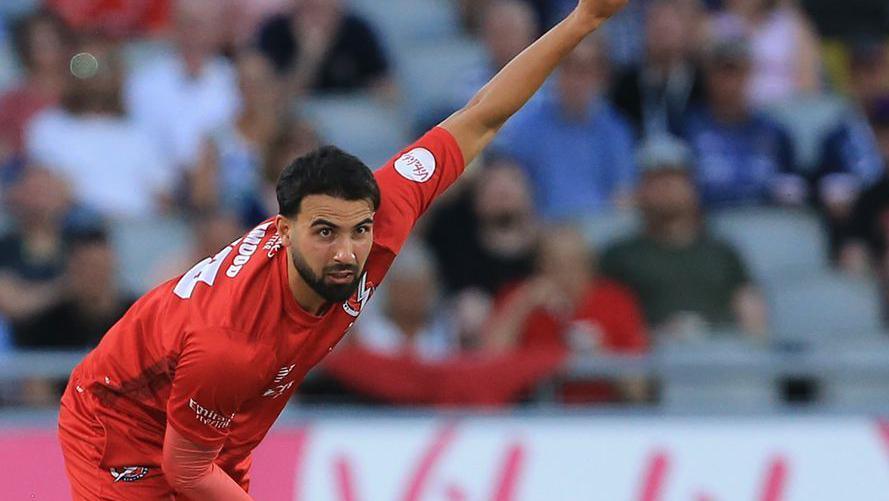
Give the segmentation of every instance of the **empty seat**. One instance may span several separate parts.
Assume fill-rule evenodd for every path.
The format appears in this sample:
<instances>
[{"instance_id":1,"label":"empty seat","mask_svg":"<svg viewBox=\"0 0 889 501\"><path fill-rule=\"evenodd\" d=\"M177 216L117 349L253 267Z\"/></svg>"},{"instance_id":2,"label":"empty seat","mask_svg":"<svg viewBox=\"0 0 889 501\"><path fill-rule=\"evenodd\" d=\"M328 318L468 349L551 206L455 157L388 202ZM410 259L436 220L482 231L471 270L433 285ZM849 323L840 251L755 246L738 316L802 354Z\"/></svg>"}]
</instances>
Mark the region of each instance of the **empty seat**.
<instances>
[{"instance_id":1,"label":"empty seat","mask_svg":"<svg viewBox=\"0 0 889 501\"><path fill-rule=\"evenodd\" d=\"M763 283L782 277L819 272L826 269L828 264L828 245L825 233L818 218L811 213L786 209L764 208L736 209L717 213L709 219L710 227L714 234L733 244L740 253L754 278Z\"/></svg>"},{"instance_id":2,"label":"empty seat","mask_svg":"<svg viewBox=\"0 0 889 501\"><path fill-rule=\"evenodd\" d=\"M118 266L119 282L125 291L138 295L156 285L158 271L163 269L166 262L179 261L189 252L193 245L193 237L187 221L177 218L152 218L154 219L118 221L113 223L110 230L111 241L119 261Z\"/></svg>"},{"instance_id":3,"label":"empty seat","mask_svg":"<svg viewBox=\"0 0 889 501\"><path fill-rule=\"evenodd\" d=\"M774 357L762 346L740 335L736 337L718 337L693 341L660 343L656 353L661 381L661 399L665 409L687 411L690 409L703 410L763 411L771 410L779 406L781 400L774 371Z\"/></svg>"},{"instance_id":4,"label":"empty seat","mask_svg":"<svg viewBox=\"0 0 889 501\"><path fill-rule=\"evenodd\" d=\"M631 210L617 210L584 217L577 225L591 247L600 251L616 241L632 236L640 229L640 220L638 214Z\"/></svg>"},{"instance_id":5,"label":"empty seat","mask_svg":"<svg viewBox=\"0 0 889 501\"><path fill-rule=\"evenodd\" d=\"M370 98L358 96L349 97L330 97L309 99L301 104L300 110L314 125L325 143L333 144L358 157L373 169L380 166L410 142L409 124L397 111Z\"/></svg>"},{"instance_id":6,"label":"empty seat","mask_svg":"<svg viewBox=\"0 0 889 501\"><path fill-rule=\"evenodd\" d=\"M455 85L462 83L461 79L468 71L481 65L485 57L482 49L477 43L467 39L459 39L437 44L416 46L404 51L398 62L398 74L406 99L406 110L415 122L452 105L454 99Z\"/></svg>"},{"instance_id":7,"label":"empty seat","mask_svg":"<svg viewBox=\"0 0 889 501\"><path fill-rule=\"evenodd\" d=\"M770 305L769 315L772 332L777 339L808 344L870 337L882 329L880 296L874 283L833 272L823 273L791 279L784 282L773 282L767 292Z\"/></svg>"},{"instance_id":8,"label":"empty seat","mask_svg":"<svg viewBox=\"0 0 889 501\"><path fill-rule=\"evenodd\" d=\"M400 51L417 43L432 43L455 37L461 32L459 14L454 3L448 0L349 0L355 12L365 18L376 30L390 54L396 55Z\"/></svg>"}]
</instances>

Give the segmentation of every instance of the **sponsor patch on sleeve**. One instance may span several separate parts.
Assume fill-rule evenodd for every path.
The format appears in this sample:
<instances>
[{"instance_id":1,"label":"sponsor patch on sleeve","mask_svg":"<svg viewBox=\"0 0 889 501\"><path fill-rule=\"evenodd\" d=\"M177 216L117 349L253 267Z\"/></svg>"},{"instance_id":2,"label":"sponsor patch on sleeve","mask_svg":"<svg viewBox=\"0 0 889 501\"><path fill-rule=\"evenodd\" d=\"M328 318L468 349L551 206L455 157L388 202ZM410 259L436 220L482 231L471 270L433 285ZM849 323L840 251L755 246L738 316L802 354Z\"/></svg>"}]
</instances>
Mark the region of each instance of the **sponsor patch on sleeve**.
<instances>
[{"instance_id":1,"label":"sponsor patch on sleeve","mask_svg":"<svg viewBox=\"0 0 889 501\"><path fill-rule=\"evenodd\" d=\"M396 160L394 165L396 170L400 175L409 180L421 183L428 181L433 175L436 168L436 162L432 153L427 148L414 148L401 156Z\"/></svg>"}]
</instances>

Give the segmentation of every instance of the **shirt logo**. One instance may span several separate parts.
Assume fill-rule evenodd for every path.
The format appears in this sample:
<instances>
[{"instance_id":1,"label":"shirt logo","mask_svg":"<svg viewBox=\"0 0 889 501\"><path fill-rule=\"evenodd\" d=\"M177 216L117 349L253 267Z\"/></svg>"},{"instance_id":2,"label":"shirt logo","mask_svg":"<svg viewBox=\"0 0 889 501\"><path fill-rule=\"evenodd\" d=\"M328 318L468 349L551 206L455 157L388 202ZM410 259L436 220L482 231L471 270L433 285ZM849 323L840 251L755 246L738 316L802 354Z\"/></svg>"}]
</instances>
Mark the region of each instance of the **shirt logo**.
<instances>
[{"instance_id":1,"label":"shirt logo","mask_svg":"<svg viewBox=\"0 0 889 501\"><path fill-rule=\"evenodd\" d=\"M114 482L133 482L143 478L148 474L149 468L142 466L127 466L129 467L114 468L110 468L110 473L114 479Z\"/></svg>"},{"instance_id":2,"label":"shirt logo","mask_svg":"<svg viewBox=\"0 0 889 501\"><path fill-rule=\"evenodd\" d=\"M404 154L395 161L394 166L396 170L400 175L409 180L421 183L428 181L434 173L436 168L436 162L432 153L427 148L416 148Z\"/></svg>"},{"instance_id":3,"label":"shirt logo","mask_svg":"<svg viewBox=\"0 0 889 501\"><path fill-rule=\"evenodd\" d=\"M220 430L226 429L230 427L232 420L236 414L224 415L218 412L206 408L197 403L194 399L189 399L189 408L195 411L195 416L197 420L207 425Z\"/></svg>"},{"instance_id":4,"label":"shirt logo","mask_svg":"<svg viewBox=\"0 0 889 501\"><path fill-rule=\"evenodd\" d=\"M362 309L374 291L374 287L372 283L367 280L367 273L365 272L361 278L356 292L350 299L343 303L343 308L351 317L358 317Z\"/></svg>"},{"instance_id":5,"label":"shirt logo","mask_svg":"<svg viewBox=\"0 0 889 501\"><path fill-rule=\"evenodd\" d=\"M265 391L262 396L276 399L293 386L294 382L292 380L284 384L283 381L291 372L295 366L295 364L291 365L282 367L277 373L273 381L273 386Z\"/></svg>"}]
</instances>

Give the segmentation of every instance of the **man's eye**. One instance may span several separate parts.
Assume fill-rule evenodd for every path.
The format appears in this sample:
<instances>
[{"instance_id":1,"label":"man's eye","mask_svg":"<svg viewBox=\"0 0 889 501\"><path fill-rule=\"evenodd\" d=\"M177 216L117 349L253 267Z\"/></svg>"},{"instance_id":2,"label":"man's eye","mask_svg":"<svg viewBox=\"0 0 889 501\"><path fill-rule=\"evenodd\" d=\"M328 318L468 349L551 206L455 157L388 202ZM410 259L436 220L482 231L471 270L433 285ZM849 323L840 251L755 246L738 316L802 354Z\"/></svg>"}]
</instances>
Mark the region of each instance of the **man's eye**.
<instances>
[{"instance_id":1,"label":"man's eye","mask_svg":"<svg viewBox=\"0 0 889 501\"><path fill-rule=\"evenodd\" d=\"M331 236L332 234L332 230L328 228L322 228L318 233L320 236L325 238Z\"/></svg>"},{"instance_id":2,"label":"man's eye","mask_svg":"<svg viewBox=\"0 0 889 501\"><path fill-rule=\"evenodd\" d=\"M356 231L359 235L364 234L365 234L369 232L369 228L365 226L363 226L358 228L357 229Z\"/></svg>"}]
</instances>

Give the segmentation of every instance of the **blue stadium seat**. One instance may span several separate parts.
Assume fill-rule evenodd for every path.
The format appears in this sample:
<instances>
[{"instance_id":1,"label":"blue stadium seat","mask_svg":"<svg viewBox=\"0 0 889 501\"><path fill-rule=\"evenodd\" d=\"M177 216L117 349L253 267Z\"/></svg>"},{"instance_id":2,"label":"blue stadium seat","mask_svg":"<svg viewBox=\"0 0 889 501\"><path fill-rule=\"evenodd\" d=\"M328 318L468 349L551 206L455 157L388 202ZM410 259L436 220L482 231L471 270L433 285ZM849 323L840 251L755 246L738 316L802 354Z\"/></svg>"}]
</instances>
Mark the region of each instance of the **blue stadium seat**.
<instances>
[{"instance_id":1,"label":"blue stadium seat","mask_svg":"<svg viewBox=\"0 0 889 501\"><path fill-rule=\"evenodd\" d=\"M641 222L638 213L632 210L616 210L585 217L578 223L578 227L584 236L589 246L595 250L602 250L610 244L633 235L640 227Z\"/></svg>"},{"instance_id":2,"label":"blue stadium seat","mask_svg":"<svg viewBox=\"0 0 889 501\"><path fill-rule=\"evenodd\" d=\"M820 154L821 145L826 136L842 122L849 108L847 104L840 98L834 95L805 95L779 104L768 110L770 116L787 129L793 142L798 164L804 171L814 168Z\"/></svg>"},{"instance_id":3,"label":"blue stadium seat","mask_svg":"<svg viewBox=\"0 0 889 501\"><path fill-rule=\"evenodd\" d=\"M735 209L717 213L709 218L710 227L715 235L728 241L737 248L748 267L754 279L764 284L783 277L817 272L827 269L828 261L828 245L825 233L818 218L811 213L786 209L755 208L751 209Z\"/></svg>"},{"instance_id":4,"label":"blue stadium seat","mask_svg":"<svg viewBox=\"0 0 889 501\"><path fill-rule=\"evenodd\" d=\"M416 120L424 118L452 104L454 93L454 85L461 82L460 78L473 68L480 66L485 59L484 51L478 43L468 39L457 39L446 42L416 46L404 51L398 61L398 74L406 99L407 112Z\"/></svg>"},{"instance_id":5,"label":"blue stadium seat","mask_svg":"<svg viewBox=\"0 0 889 501\"><path fill-rule=\"evenodd\" d=\"M882 312L880 295L875 284L869 281L855 278L835 272L824 272L808 276L789 279L784 282L773 282L766 292L770 306L769 316L772 333L777 340L810 345L835 341L867 338L882 335Z\"/></svg>"},{"instance_id":6,"label":"blue stadium seat","mask_svg":"<svg viewBox=\"0 0 889 501\"><path fill-rule=\"evenodd\" d=\"M193 237L187 221L177 218L153 218L144 220L130 220L113 222L110 229L111 240L119 261L118 278L123 290L129 293L138 295L155 286L158 278L156 274L164 268L164 264L181 259L189 252L193 245Z\"/></svg>"},{"instance_id":7,"label":"blue stadium seat","mask_svg":"<svg viewBox=\"0 0 889 501\"><path fill-rule=\"evenodd\" d=\"M418 43L431 43L455 37L461 32L459 15L454 2L447 0L350 0L351 5L356 13L360 14L376 28L390 54L395 54Z\"/></svg>"},{"instance_id":8,"label":"blue stadium seat","mask_svg":"<svg viewBox=\"0 0 889 501\"><path fill-rule=\"evenodd\" d=\"M690 409L707 410L760 411L774 409L780 404L780 396L772 373L762 369L769 366L770 356L766 347L757 344L737 332L735 336L725 335L693 341L659 342L656 353L662 385L661 400L665 408L679 411Z\"/></svg>"},{"instance_id":9,"label":"blue stadium seat","mask_svg":"<svg viewBox=\"0 0 889 501\"><path fill-rule=\"evenodd\" d=\"M409 123L396 110L368 97L359 96L313 98L302 102L299 109L300 113L310 120L319 132L323 142L335 145L357 156L373 169L379 167L410 142Z\"/></svg>"}]
</instances>

